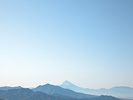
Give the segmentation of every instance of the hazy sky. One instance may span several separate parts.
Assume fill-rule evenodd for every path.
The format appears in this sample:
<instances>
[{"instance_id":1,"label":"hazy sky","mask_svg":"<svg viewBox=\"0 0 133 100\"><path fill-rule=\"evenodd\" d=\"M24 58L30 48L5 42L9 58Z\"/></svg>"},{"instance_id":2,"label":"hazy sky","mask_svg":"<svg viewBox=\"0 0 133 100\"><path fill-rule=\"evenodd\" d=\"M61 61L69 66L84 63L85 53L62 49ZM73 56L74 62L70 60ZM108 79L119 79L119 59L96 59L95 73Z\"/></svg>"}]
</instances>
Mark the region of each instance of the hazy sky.
<instances>
[{"instance_id":1,"label":"hazy sky","mask_svg":"<svg viewBox=\"0 0 133 100\"><path fill-rule=\"evenodd\" d=\"M48 83L55 84L61 84L64 80L68 80L73 83L79 86L89 88L110 88L114 86L128 86L133 87L133 0L0 0L0 86L16 86L20 85L24 87L32 87Z\"/></svg>"}]
</instances>

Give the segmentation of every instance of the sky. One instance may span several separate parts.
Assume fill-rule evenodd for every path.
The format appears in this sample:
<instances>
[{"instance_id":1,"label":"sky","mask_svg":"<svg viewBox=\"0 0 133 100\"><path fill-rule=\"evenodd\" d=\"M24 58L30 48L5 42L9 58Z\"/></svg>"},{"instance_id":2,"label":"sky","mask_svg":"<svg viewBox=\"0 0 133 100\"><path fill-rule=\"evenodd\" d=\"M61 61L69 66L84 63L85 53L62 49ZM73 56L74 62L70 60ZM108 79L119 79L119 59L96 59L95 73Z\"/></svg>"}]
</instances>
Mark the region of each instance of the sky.
<instances>
[{"instance_id":1,"label":"sky","mask_svg":"<svg viewBox=\"0 0 133 100\"><path fill-rule=\"evenodd\" d=\"M110 88L116 86L126 86L133 87L133 0L0 0L0 86L13 86L34 87L48 83L58 85L67 80L81 87L88 88Z\"/></svg>"}]
</instances>

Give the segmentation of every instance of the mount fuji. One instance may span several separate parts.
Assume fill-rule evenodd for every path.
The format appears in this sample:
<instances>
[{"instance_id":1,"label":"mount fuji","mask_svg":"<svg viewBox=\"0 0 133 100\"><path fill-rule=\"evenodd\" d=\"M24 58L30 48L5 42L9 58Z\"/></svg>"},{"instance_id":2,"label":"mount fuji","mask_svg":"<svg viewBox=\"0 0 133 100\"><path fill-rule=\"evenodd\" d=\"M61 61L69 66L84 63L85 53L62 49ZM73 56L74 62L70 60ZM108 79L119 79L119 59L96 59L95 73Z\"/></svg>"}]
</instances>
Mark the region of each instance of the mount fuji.
<instances>
[{"instance_id":1,"label":"mount fuji","mask_svg":"<svg viewBox=\"0 0 133 100\"><path fill-rule=\"evenodd\" d=\"M73 84L67 80L65 80L60 86L63 88L70 89L75 91L80 92L82 91L83 93L84 88L82 88Z\"/></svg>"}]
</instances>

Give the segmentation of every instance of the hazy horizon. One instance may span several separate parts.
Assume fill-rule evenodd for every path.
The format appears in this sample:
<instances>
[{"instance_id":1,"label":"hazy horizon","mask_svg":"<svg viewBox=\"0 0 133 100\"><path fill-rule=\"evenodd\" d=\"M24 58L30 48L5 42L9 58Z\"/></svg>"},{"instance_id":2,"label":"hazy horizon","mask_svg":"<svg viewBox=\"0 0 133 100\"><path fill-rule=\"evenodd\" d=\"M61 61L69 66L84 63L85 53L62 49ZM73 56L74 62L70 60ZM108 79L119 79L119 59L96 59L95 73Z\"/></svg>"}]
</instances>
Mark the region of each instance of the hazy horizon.
<instances>
[{"instance_id":1,"label":"hazy horizon","mask_svg":"<svg viewBox=\"0 0 133 100\"><path fill-rule=\"evenodd\" d=\"M78 86L85 88L92 88L96 89L101 88L109 88L117 86L124 86L133 87L133 0L38 0L1 0L0 3L0 70L0 86L14 86L33 87L44 84L48 83L53 84L61 84L64 80L68 80Z\"/></svg>"},{"instance_id":2,"label":"hazy horizon","mask_svg":"<svg viewBox=\"0 0 133 100\"><path fill-rule=\"evenodd\" d=\"M59 84L44 83L44 84L39 84L33 87L24 87L19 85L9 86L9 85L6 85L6 86L0 86L0 87L22 87L22 88L35 88L41 85L47 85L47 84L50 84L50 85L60 86L63 82L65 82L66 80ZM69 81L70 83L72 83L72 84L82 88L86 88L86 89L88 88L88 89L110 89L115 87L129 87L129 86L114 86L109 88L104 88L103 86L102 88L89 88L89 87L81 87L81 86L79 86L78 84L75 84ZM133 87L130 87L130 88L133 88ZM68 80L67 80L68 81Z\"/></svg>"}]
</instances>

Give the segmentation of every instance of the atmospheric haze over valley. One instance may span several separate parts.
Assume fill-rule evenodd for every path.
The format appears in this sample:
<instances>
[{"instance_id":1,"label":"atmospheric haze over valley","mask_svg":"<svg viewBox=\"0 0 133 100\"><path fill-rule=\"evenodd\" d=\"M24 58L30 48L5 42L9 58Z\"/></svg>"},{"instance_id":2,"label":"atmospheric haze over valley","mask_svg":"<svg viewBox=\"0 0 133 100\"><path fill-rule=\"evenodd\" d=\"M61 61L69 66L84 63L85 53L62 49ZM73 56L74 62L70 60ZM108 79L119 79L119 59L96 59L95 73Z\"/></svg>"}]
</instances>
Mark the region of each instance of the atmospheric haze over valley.
<instances>
[{"instance_id":1,"label":"atmospheric haze over valley","mask_svg":"<svg viewBox=\"0 0 133 100\"><path fill-rule=\"evenodd\" d=\"M0 100L70 100L122 100L133 99L133 0L0 0Z\"/></svg>"}]
</instances>

